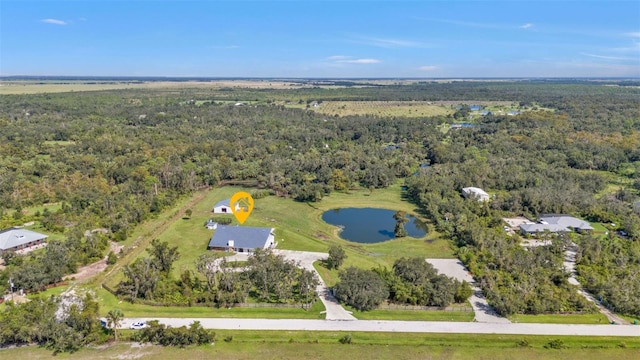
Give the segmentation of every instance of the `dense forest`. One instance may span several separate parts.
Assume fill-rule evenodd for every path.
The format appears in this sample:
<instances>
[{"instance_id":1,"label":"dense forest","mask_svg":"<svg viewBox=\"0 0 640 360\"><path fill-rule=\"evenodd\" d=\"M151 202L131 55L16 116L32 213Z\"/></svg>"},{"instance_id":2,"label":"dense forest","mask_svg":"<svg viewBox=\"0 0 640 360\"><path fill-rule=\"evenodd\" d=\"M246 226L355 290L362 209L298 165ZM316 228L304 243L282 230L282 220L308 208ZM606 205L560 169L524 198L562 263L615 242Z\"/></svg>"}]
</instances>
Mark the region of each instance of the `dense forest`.
<instances>
[{"instance_id":1,"label":"dense forest","mask_svg":"<svg viewBox=\"0 0 640 360\"><path fill-rule=\"evenodd\" d=\"M614 310L638 315L640 292L640 209L634 208L640 189L640 88L621 83L579 82L522 82L462 82L403 85L279 90L231 89L130 90L32 95L3 95L0 101L0 229L36 220L48 231L71 239L50 247L42 254L10 258L0 277L0 289L12 276L20 287L29 290L60 279L63 274L104 255L108 240L122 241L136 225L172 205L180 197L202 187L238 182L272 190L275 194L301 201L320 201L327 193L354 188L380 188L404 180L408 198L420 207L438 232L450 239L459 256L478 279L492 305L502 314L590 310L590 306L573 290L562 267L562 248L571 240L580 247L577 271L585 286ZM453 101L468 105L474 101L511 101L523 106L534 105L541 109L512 116L490 114L473 119L473 126L448 130L446 126L461 119L460 113L434 117L327 116L305 109L288 108L279 103L331 100L398 100ZM608 238L574 236L553 238L553 246L526 250L519 246L520 238L502 232L502 215L524 215L532 218L545 213L566 213L611 226ZM480 203L460 197L461 187L478 186L495 195L490 203ZM59 209L25 213L23 209L49 203L60 203ZM84 231L99 228L109 229L105 236L86 236ZM29 272L25 264L39 264L41 270ZM245 106L234 106L234 101L252 102Z\"/></svg>"}]
</instances>

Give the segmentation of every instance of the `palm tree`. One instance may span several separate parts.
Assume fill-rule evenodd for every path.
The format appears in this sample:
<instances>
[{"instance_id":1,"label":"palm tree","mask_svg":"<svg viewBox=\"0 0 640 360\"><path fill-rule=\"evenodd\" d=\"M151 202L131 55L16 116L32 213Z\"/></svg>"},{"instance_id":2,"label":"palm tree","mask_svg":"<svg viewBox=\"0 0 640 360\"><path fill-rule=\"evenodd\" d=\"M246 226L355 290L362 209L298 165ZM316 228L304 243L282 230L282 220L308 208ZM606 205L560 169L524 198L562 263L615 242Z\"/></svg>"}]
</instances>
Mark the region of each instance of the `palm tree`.
<instances>
[{"instance_id":1,"label":"palm tree","mask_svg":"<svg viewBox=\"0 0 640 360\"><path fill-rule=\"evenodd\" d=\"M108 312L106 319L107 319L108 326L112 328L114 332L115 341L117 342L118 339L117 334L117 328L119 327L120 323L124 317L124 314L118 309L113 309Z\"/></svg>"}]
</instances>

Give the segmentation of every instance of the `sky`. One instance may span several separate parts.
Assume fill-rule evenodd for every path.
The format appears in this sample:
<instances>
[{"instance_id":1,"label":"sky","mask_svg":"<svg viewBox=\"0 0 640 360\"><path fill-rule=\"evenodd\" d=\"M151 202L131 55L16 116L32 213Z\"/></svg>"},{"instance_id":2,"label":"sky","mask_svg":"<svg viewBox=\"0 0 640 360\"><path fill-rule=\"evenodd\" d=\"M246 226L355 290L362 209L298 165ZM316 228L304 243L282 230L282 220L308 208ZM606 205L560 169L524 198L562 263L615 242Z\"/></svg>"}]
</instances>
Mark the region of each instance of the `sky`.
<instances>
[{"instance_id":1,"label":"sky","mask_svg":"<svg viewBox=\"0 0 640 360\"><path fill-rule=\"evenodd\" d=\"M597 0L567 1L456 1L365 1L241 1L98 0L70 1L0 0L0 75L219 77L314 78L431 78L526 77L640 77L640 1Z\"/></svg>"}]
</instances>

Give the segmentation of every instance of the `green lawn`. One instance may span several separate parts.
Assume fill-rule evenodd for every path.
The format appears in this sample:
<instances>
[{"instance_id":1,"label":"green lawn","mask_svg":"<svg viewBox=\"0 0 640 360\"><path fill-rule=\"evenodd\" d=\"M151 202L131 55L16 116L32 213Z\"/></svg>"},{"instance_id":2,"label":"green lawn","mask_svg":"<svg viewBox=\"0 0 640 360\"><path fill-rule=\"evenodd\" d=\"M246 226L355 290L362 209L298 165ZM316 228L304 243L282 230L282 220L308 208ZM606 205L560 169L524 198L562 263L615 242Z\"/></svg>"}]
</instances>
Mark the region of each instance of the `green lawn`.
<instances>
[{"instance_id":1,"label":"green lawn","mask_svg":"<svg viewBox=\"0 0 640 360\"><path fill-rule=\"evenodd\" d=\"M473 321L474 317L474 311L458 311L418 310L384 310L358 311L345 305L348 310L352 312L355 317L360 320L392 320L415 321L444 321L467 322Z\"/></svg>"},{"instance_id":2,"label":"green lawn","mask_svg":"<svg viewBox=\"0 0 640 360\"><path fill-rule=\"evenodd\" d=\"M594 314L553 314L531 315L515 315L509 316L509 320L515 323L543 323L566 324L606 324L609 322L606 316L600 313L596 313Z\"/></svg>"},{"instance_id":3,"label":"green lawn","mask_svg":"<svg viewBox=\"0 0 640 360\"><path fill-rule=\"evenodd\" d=\"M391 266L394 260L403 256L420 256L436 258L452 258L453 254L448 242L432 231L421 239L408 238L397 239L375 244L359 244L342 240L337 233L337 228L322 221L321 216L324 211L339 207L374 207L404 210L417 216L413 205L401 199L400 185L396 185L386 189L375 190L370 194L369 190L352 191L348 194L336 193L324 198L321 202L309 204L272 196L256 200L253 212L243 225L276 228L277 247L283 249L326 252L331 244L339 244L345 247L348 256L344 266L374 267L380 265ZM199 202L192 207L192 214L190 218L182 218L168 225L166 231L155 237L178 247L181 256L174 265L174 276L188 269L195 270L195 260L205 252L213 231L203 227L206 221L215 216L227 216L233 219L232 225L239 224L232 215L213 214L211 211L215 203L229 197L239 191L253 191L247 188L229 186L213 189ZM146 256L146 252L138 252L138 256ZM328 284L334 283L329 275Z\"/></svg>"},{"instance_id":4,"label":"green lawn","mask_svg":"<svg viewBox=\"0 0 640 360\"><path fill-rule=\"evenodd\" d=\"M111 309L118 309L122 311L126 317L175 317L196 318L200 317L219 318L288 318L311 319L324 319L326 316L320 313L325 310L324 306L320 301L316 301L310 309L306 310L299 308L220 308L196 306L190 307L183 307L155 306L139 304L132 304L126 301L122 301L103 289L99 289L96 291L100 304L100 315L105 316Z\"/></svg>"},{"instance_id":5,"label":"green lawn","mask_svg":"<svg viewBox=\"0 0 640 360\"><path fill-rule=\"evenodd\" d=\"M328 331L324 332L312 331L299 332L285 331L243 331L221 330L216 332L216 344L196 347L178 348L154 346L123 342L84 349L72 354L60 354L55 357L66 359L176 359L210 359L214 358L234 360L247 359L310 359L333 360L337 357L357 359L470 359L476 360L515 359L542 359L599 360L605 359L634 360L640 356L640 340L636 338L583 337L563 336L529 336L507 335L384 333L352 333ZM48 359L52 357L52 351L34 346L0 349L0 357L11 359ZM557 350L544 348L551 340L560 340L566 348ZM340 344L339 339L350 334L353 343L347 345ZM525 343L529 346L518 346L517 342Z\"/></svg>"},{"instance_id":6,"label":"green lawn","mask_svg":"<svg viewBox=\"0 0 640 360\"><path fill-rule=\"evenodd\" d=\"M590 223L590 224L594 229L594 233L604 234L609 231L608 230L602 223Z\"/></svg>"}]
</instances>

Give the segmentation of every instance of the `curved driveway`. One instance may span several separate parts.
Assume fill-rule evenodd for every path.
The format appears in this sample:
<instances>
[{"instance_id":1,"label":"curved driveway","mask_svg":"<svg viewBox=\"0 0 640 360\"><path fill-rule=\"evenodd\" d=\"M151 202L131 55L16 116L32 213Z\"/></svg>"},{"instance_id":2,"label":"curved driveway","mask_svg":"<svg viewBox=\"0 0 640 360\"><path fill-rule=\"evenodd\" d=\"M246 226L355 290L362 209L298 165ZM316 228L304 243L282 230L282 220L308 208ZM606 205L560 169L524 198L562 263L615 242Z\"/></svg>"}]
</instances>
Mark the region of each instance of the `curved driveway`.
<instances>
[{"instance_id":1,"label":"curved driveway","mask_svg":"<svg viewBox=\"0 0 640 360\"><path fill-rule=\"evenodd\" d=\"M509 320L499 315L488 303L481 290L475 281L461 261L457 259L426 259L426 261L435 267L439 273L456 279L461 281L463 280L468 282L473 290L473 295L468 299L474 311L475 316L474 320L478 322L489 323L497 323L506 324L511 323Z\"/></svg>"},{"instance_id":2,"label":"curved driveway","mask_svg":"<svg viewBox=\"0 0 640 360\"><path fill-rule=\"evenodd\" d=\"M631 336L640 337L640 325L594 325L509 323L509 324L465 322L439 322L405 321L358 320L348 321L324 320L290 319L253 319L219 318L126 318L121 324L121 328L128 328L134 321L144 321L157 320L161 323L173 327L188 326L194 321L199 321L205 329L262 330L319 331L350 331L391 332L432 333L464 333L487 334L554 335L597 336Z\"/></svg>"},{"instance_id":3,"label":"curved driveway","mask_svg":"<svg viewBox=\"0 0 640 360\"><path fill-rule=\"evenodd\" d=\"M285 250L276 249L272 251L276 254L282 255L287 259L296 261L302 267L315 273L319 281L319 284L316 289L318 295L325 307L326 311L325 320L356 320L356 318L349 312L344 309L337 300L330 292L326 286L322 278L313 266L314 261L325 260L329 255L326 253L299 251Z\"/></svg>"}]
</instances>

